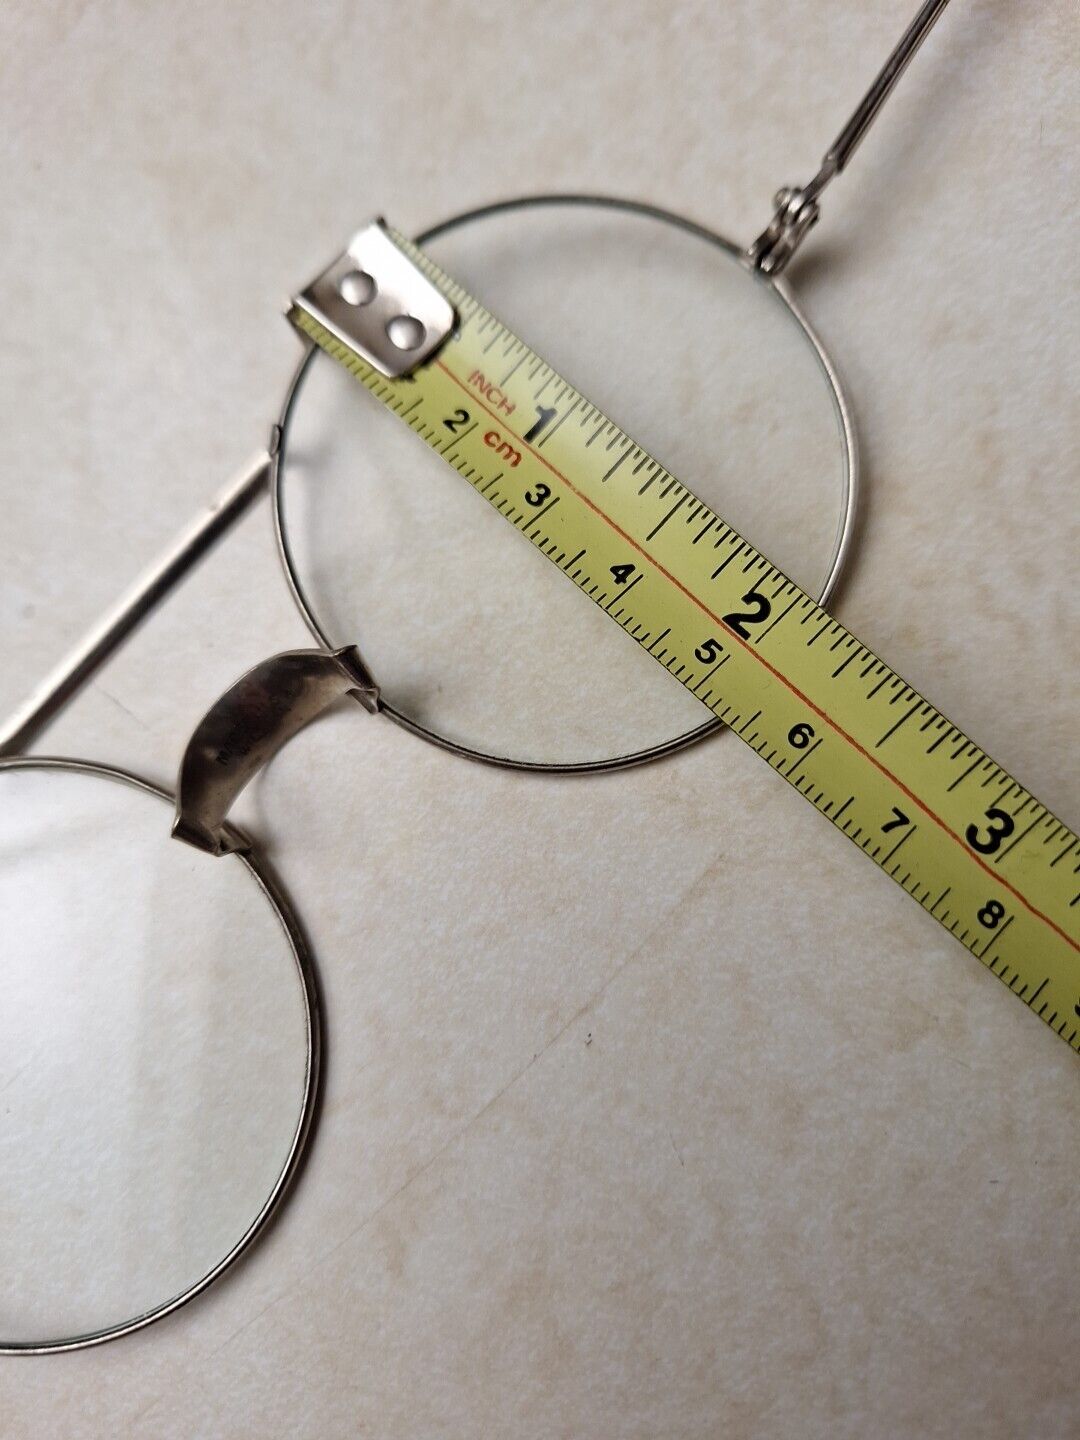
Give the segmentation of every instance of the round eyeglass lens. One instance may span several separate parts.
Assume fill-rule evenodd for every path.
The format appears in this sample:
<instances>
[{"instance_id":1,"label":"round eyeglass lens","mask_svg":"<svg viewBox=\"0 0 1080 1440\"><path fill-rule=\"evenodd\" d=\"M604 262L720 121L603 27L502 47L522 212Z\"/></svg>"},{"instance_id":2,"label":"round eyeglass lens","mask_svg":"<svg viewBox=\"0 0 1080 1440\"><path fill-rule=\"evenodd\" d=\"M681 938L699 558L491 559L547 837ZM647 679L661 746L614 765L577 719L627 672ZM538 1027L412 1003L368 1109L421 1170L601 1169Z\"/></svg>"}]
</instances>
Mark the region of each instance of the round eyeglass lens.
<instances>
[{"instance_id":1,"label":"round eyeglass lens","mask_svg":"<svg viewBox=\"0 0 1080 1440\"><path fill-rule=\"evenodd\" d=\"M214 860L170 839L168 797L122 773L65 762L0 762L0 932L3 936L0 1030L0 1350L73 1348L139 1327L190 1299L239 1255L267 1218L289 1178L307 1133L317 1071L317 1027L310 967L288 912L254 867L238 857Z\"/></svg>"},{"instance_id":2,"label":"round eyeglass lens","mask_svg":"<svg viewBox=\"0 0 1080 1440\"><path fill-rule=\"evenodd\" d=\"M430 737L505 763L584 769L635 760L717 728L706 709L526 541L456 473L335 362L318 350L305 360L287 406L275 488L276 512L286 567L309 622L325 644L358 644L395 718ZM752 274L726 241L642 207L562 201L530 203L458 219L420 238L427 253L701 498L797 581L818 595L837 571L849 533L855 486L854 442L840 385L786 289ZM484 377L497 387L516 360L494 351ZM507 421L521 434L538 415ZM612 483L636 484L626 473Z\"/></svg>"}]
</instances>

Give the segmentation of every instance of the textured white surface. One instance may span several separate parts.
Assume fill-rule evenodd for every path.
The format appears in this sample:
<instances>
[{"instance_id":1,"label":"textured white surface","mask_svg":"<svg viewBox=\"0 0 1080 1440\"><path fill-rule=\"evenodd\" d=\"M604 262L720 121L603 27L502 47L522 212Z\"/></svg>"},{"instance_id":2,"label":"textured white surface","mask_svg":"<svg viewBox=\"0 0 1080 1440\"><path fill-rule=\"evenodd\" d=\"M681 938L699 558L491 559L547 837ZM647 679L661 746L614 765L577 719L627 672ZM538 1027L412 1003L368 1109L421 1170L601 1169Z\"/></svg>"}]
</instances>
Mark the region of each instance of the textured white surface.
<instances>
[{"instance_id":1,"label":"textured white surface","mask_svg":"<svg viewBox=\"0 0 1080 1440\"><path fill-rule=\"evenodd\" d=\"M1076 1434L1080 1125L1076 1057L743 748L723 740L637 774L560 784L475 769L346 710L293 743L245 805L303 911L319 959L331 1024L325 1104L311 1159L280 1222L236 1275L175 1320L93 1353L0 1365L4 1435L513 1437L1066 1436ZM287 5L8 4L0 17L0 253L5 301L0 709L10 705L264 436L291 353L275 303L374 209L410 231L469 203L524 189L594 188L641 195L748 238L762 226L775 185L806 176L908 17L892 3L544 4ZM792 277L842 362L857 408L870 489L859 560L839 607L843 619L1074 826L1080 809L1075 761L1077 341L1075 12L1067 0L956 0L845 178ZM279 581L264 512L255 513L52 730L41 748L122 764L168 780L191 721L245 665L306 637Z\"/></svg>"}]
</instances>

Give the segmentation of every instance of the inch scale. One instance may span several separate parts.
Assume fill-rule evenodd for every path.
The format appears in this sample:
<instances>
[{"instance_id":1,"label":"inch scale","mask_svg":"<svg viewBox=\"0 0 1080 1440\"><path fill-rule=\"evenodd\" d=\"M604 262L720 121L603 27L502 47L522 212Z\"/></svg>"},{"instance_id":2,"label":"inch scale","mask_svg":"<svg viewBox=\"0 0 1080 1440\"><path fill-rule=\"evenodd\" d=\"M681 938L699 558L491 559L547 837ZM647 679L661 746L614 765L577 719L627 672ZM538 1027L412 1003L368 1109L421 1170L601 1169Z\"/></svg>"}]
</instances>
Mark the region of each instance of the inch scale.
<instances>
[{"instance_id":1,"label":"inch scale","mask_svg":"<svg viewBox=\"0 0 1080 1440\"><path fill-rule=\"evenodd\" d=\"M721 519L406 238L391 230L385 234L456 310L456 323L442 347L406 374L388 379L306 293L293 303L289 319L399 417L624 630L912 897L1074 1049L1080 1051L1080 843L1076 835L940 712Z\"/></svg>"}]
</instances>

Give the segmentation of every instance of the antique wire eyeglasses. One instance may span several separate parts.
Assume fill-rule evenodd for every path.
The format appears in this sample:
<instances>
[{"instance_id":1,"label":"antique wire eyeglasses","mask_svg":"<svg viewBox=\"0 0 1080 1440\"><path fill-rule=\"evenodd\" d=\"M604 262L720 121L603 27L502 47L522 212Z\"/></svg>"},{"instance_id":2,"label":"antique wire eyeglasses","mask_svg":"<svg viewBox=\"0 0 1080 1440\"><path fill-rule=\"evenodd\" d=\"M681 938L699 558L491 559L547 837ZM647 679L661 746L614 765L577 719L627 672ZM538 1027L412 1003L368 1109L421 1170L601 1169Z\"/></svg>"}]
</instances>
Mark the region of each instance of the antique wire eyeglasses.
<instances>
[{"instance_id":1,"label":"antique wire eyeglasses","mask_svg":"<svg viewBox=\"0 0 1080 1440\"><path fill-rule=\"evenodd\" d=\"M438 746L487 763L558 773L594 772L654 759L713 733L694 700L570 591L529 547L506 543L503 525L438 460L376 415L381 407L321 351L305 347L268 445L0 730L0 905L7 940L0 1040L0 1352L78 1349L138 1329L185 1304L232 1265L264 1227L296 1172L311 1126L319 1079L320 1013L314 970L297 917L258 849L226 820L235 791L308 719L345 694ZM810 183L780 191L771 223L747 249L683 218L642 203L589 195L536 196L470 210L422 233L417 242L614 414L633 414L635 433L700 495L824 601L834 592L852 544L859 471L852 413L838 373L781 273L818 217L820 193L841 170L948 0L925 3ZM277 544L289 588L319 648L269 660L222 699L227 711L240 695L272 712L261 741L224 787L186 752L176 831L197 848L172 844L165 816L178 797L115 767L24 754L52 718L256 498L270 493ZM511 587L537 625L504 614L502 598Z\"/></svg>"}]
</instances>

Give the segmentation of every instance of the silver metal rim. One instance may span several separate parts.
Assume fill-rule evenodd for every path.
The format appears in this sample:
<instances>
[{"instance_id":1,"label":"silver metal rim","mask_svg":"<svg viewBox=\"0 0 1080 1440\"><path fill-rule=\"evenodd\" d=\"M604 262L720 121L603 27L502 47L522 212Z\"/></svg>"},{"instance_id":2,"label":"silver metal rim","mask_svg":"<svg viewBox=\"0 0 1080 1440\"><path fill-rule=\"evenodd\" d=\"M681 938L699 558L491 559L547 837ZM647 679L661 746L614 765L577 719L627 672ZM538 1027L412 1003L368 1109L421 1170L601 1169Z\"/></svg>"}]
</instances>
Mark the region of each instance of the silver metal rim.
<instances>
[{"instance_id":1,"label":"silver metal rim","mask_svg":"<svg viewBox=\"0 0 1080 1440\"><path fill-rule=\"evenodd\" d=\"M297 1172L310 1136L318 1095L322 1048L322 1015L313 961L300 925L274 877L252 849L232 856L243 864L274 911L288 943L300 981L304 1010L306 1050L304 1084L300 1112L284 1162L267 1198L243 1234L217 1264L183 1292L131 1319L90 1333L42 1343L22 1343L0 1340L0 1354L50 1354L88 1348L139 1330L181 1309L230 1270L269 1224ZM176 799L169 792L131 772L90 762L54 757L17 757L0 760L0 771L22 769L73 771L124 784L158 798L171 807Z\"/></svg>"},{"instance_id":2,"label":"silver metal rim","mask_svg":"<svg viewBox=\"0 0 1080 1440\"><path fill-rule=\"evenodd\" d=\"M718 247L743 264L750 279L769 288L781 300L807 340L829 385L844 455L840 518L826 578L816 600L825 606L835 589L847 564L854 542L859 490L859 452L851 406L837 368L795 298L789 283L762 273L749 264L745 250L718 233L665 209L630 199L586 193L557 193L512 198L464 211L423 231L416 239L419 245L479 220L529 208L577 206L615 210L665 222ZM595 761L560 763L530 761L483 752L456 741L398 711L384 695L380 709L397 724L418 737L458 756L496 767L557 775L606 773L650 762L684 749L725 727L715 718L668 741L636 752ZM299 577L283 519L283 460L296 395L315 351L307 347L294 373L283 401L273 452L270 491L276 543L288 586L310 633L329 652L341 641L332 641L321 625Z\"/></svg>"}]
</instances>

